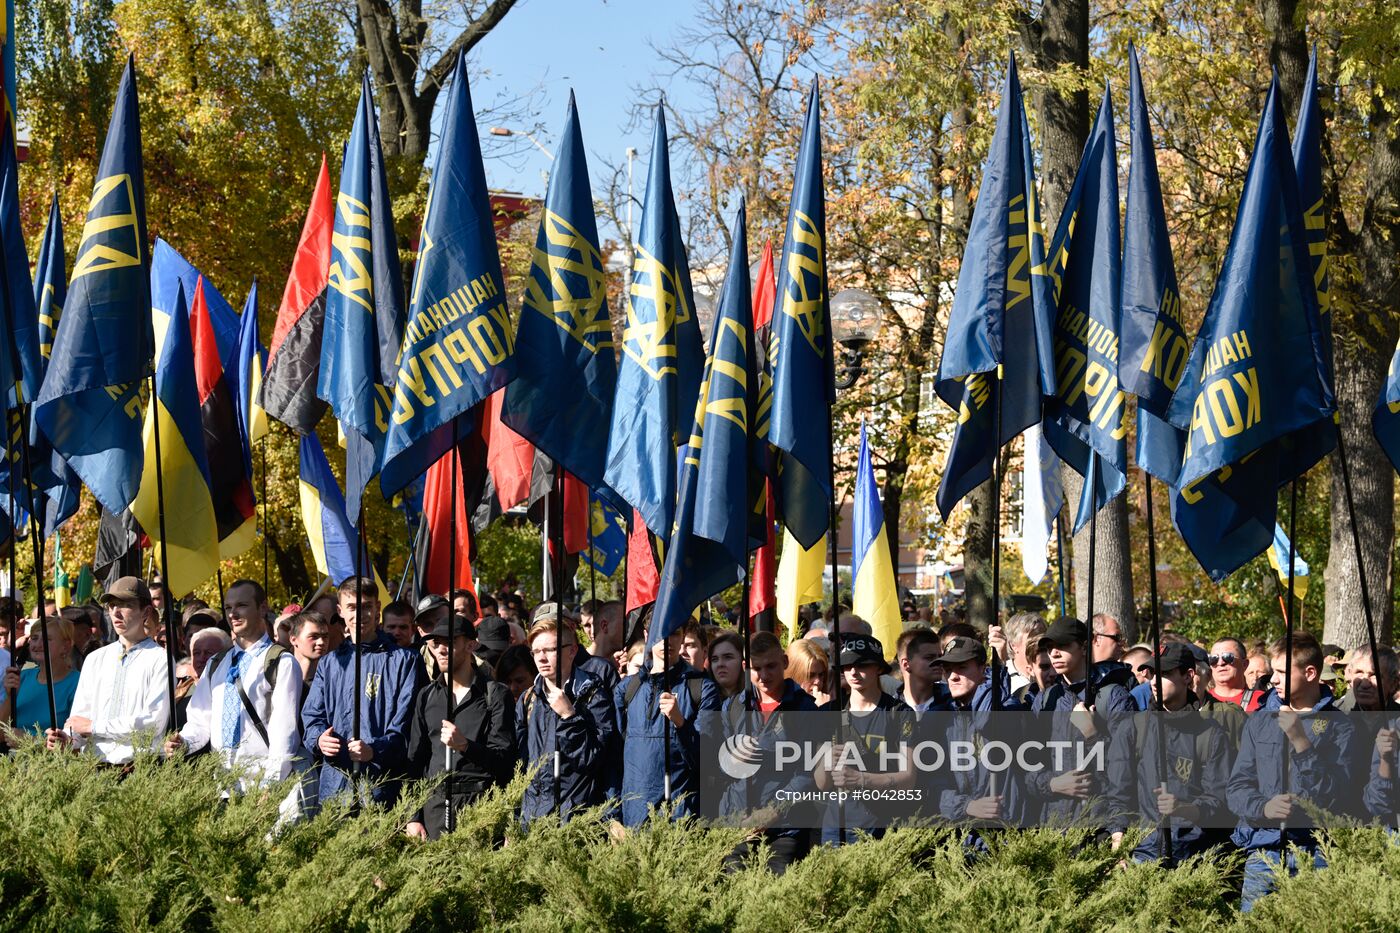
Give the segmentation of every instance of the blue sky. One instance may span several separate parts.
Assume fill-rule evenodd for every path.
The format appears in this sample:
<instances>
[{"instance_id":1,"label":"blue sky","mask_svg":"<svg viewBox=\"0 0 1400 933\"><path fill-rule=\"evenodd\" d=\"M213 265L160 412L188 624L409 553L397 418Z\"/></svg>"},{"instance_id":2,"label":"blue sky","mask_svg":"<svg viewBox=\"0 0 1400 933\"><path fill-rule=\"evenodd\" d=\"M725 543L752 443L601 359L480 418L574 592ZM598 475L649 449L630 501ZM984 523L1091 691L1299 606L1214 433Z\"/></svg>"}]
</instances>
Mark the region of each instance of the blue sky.
<instances>
[{"instance_id":1,"label":"blue sky","mask_svg":"<svg viewBox=\"0 0 1400 933\"><path fill-rule=\"evenodd\" d=\"M640 191L645 179L650 122L628 128L640 90L661 83L673 103L684 107L688 102L682 81L668 86L662 77L666 70L651 50L652 43L665 45L693 18L694 6L689 0L522 0L476 48L469 59L475 101L479 112L507 96L531 94L542 130L534 135L551 150L563 121L570 88L576 95L596 196L600 193L601 159L623 162L628 146L638 149L635 190ZM542 198L545 184L540 174L549 168L549 158L531 146L508 157L487 155L486 170L490 187ZM491 121L487 118L480 127L484 142Z\"/></svg>"}]
</instances>

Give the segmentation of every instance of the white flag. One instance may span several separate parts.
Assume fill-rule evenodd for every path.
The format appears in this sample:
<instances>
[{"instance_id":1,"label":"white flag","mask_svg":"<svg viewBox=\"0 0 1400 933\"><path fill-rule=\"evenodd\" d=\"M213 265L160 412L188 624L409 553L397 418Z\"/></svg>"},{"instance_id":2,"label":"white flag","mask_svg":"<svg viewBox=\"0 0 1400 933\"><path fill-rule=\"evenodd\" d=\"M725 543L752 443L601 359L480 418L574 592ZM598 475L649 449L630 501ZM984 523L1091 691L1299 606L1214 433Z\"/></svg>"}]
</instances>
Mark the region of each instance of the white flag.
<instances>
[{"instance_id":1,"label":"white flag","mask_svg":"<svg viewBox=\"0 0 1400 933\"><path fill-rule=\"evenodd\" d=\"M1040 424L1036 423L1023 433L1025 443L1023 461L1023 520L1022 557L1025 574L1033 584L1039 584L1047 574L1049 559L1049 545L1054 533L1054 522L1063 504L1063 493L1059 476L1059 459L1043 438Z\"/></svg>"}]
</instances>

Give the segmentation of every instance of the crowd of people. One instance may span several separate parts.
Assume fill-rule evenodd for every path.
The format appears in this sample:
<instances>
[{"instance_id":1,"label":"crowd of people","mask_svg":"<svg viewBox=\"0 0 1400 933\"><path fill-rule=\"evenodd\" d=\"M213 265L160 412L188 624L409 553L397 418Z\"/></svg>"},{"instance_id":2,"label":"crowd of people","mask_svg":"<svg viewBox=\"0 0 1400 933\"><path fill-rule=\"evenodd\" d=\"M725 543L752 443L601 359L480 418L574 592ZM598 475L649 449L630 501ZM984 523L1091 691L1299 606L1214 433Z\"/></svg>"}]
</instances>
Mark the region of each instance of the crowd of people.
<instances>
[{"instance_id":1,"label":"crowd of people","mask_svg":"<svg viewBox=\"0 0 1400 933\"><path fill-rule=\"evenodd\" d=\"M1058 819L1088 821L1119 847L1136 822L1144 827L1126 858L1175 862L1225 846L1245 852L1244 909L1270 890L1276 872L1305 858L1322 865L1315 829L1303 810L1335 810L1395 821L1400 665L1393 649L1325 646L1305 632L1267 646L1223 636L1207 646L1164 632L1160 650L1126 642L1119 620L1101 614L1086 622L1021 611L986 631L961 620L933 626L926 610L910 610L891 662L867 623L852 614L806 614L799 638L693 622L648 647L648 614L629 619L618 601L544 602L529 610L520 594L456 592L382 605L374 581L353 577L309 604L272 612L262 585L246 578L228 586L221 610L189 598L176 607L160 583L128 577L115 581L96 605L54 608L31 620L14 600L0 604L0 667L4 672L0 716L12 746L30 732L56 753L95 754L106 768L127 769L137 754L216 755L235 777L231 794L287 781L282 818L297 821L336 799L393 804L411 780L435 779L432 792L404 832L430 840L450 830L456 813L524 768L531 774L521 805L521 822L605 804L622 835L653 818L664 803L675 818L699 815L701 717L712 712L725 734L751 736L770 755L788 713L840 710L846 741L883 746L908 737L910 720L948 740L979 741L990 712L1041 716L1054 736L1109 748L1106 771L1065 765L1000 774L986 766L942 775L927 786L905 764L857 768L833 758L800 777L762 777L719 801L719 810L747 814L750 835L725 864L738 868L758 856L779 873L817 844L843 844L883 829L876 805L856 802L918 786L934 791L906 813L967 824L970 853L999 828ZM799 784L816 795L860 789L826 811L819 829L788 822L766 802ZM1193 716L1188 723L1138 715L1141 710ZM173 707L169 682L171 657L179 657Z\"/></svg>"}]
</instances>

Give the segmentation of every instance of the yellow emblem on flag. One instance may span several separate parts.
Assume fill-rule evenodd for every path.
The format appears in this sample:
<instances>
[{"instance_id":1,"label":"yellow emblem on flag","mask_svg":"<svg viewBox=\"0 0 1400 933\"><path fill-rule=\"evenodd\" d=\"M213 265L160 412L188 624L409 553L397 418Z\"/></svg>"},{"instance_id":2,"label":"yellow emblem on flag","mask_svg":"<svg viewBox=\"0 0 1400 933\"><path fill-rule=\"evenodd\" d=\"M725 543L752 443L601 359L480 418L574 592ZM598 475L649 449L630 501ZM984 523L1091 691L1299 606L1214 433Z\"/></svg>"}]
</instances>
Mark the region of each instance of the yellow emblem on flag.
<instances>
[{"instance_id":1,"label":"yellow emblem on flag","mask_svg":"<svg viewBox=\"0 0 1400 933\"><path fill-rule=\"evenodd\" d=\"M359 304L373 315L373 279L370 259L372 247L370 215L366 205L342 191L337 198L337 210L340 219L351 230L344 232L337 228L333 233L332 240L333 253L327 283L337 291Z\"/></svg>"},{"instance_id":2,"label":"yellow emblem on flag","mask_svg":"<svg viewBox=\"0 0 1400 933\"><path fill-rule=\"evenodd\" d=\"M136 212L136 200L130 174L119 174L100 179L94 187L70 283L87 274L140 265L142 246Z\"/></svg>"},{"instance_id":3,"label":"yellow emblem on flag","mask_svg":"<svg viewBox=\"0 0 1400 933\"><path fill-rule=\"evenodd\" d=\"M593 352L613 348L612 331L607 317L605 271L599 252L588 239L560 215L546 209L542 222L548 249L534 249L531 274L526 282L525 305L545 315L577 341ZM582 280L577 294L570 283Z\"/></svg>"},{"instance_id":4,"label":"yellow emblem on flag","mask_svg":"<svg viewBox=\"0 0 1400 933\"><path fill-rule=\"evenodd\" d=\"M679 324L689 321L692 312L686 303L683 291L674 271L642 247L638 245L630 291L632 299L629 303L623 337L623 351L635 361L655 380L660 380L665 374L677 374L675 334ZM650 319L644 319L642 313L648 310Z\"/></svg>"},{"instance_id":5,"label":"yellow emblem on flag","mask_svg":"<svg viewBox=\"0 0 1400 933\"><path fill-rule=\"evenodd\" d=\"M824 268L824 247L821 235L812 219L802 211L794 209L791 230L794 248L785 252L784 257L787 263L787 277L781 303L782 313L796 320L801 333L818 356L823 356L824 317L822 311L825 295Z\"/></svg>"}]
</instances>

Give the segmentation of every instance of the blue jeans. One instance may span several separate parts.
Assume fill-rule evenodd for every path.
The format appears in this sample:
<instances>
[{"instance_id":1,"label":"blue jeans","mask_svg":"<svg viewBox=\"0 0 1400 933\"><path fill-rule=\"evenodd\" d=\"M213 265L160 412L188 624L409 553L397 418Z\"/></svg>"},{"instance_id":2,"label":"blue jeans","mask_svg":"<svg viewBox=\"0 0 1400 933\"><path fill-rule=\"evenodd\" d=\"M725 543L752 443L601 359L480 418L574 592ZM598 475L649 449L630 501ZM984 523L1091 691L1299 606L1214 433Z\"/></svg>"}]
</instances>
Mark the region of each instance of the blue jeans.
<instances>
[{"instance_id":1,"label":"blue jeans","mask_svg":"<svg viewBox=\"0 0 1400 933\"><path fill-rule=\"evenodd\" d=\"M1305 859L1311 855L1315 869L1326 867L1326 861L1319 852L1300 849L1287 851L1286 856L1277 851L1257 850L1249 854L1245 863L1240 910L1245 913L1250 912L1256 901L1274 890L1276 873L1279 869L1281 858L1286 859L1285 866L1290 875L1296 874L1298 869L1298 859L1300 855Z\"/></svg>"}]
</instances>

